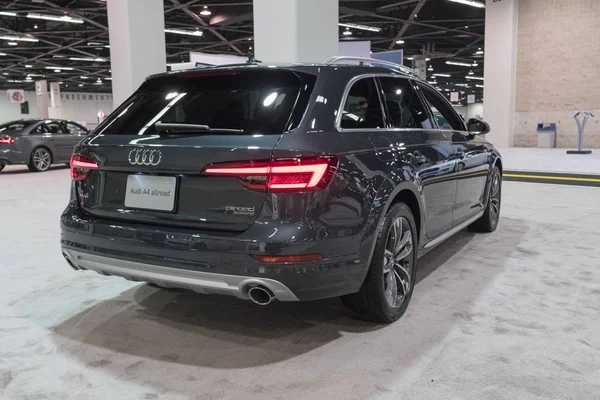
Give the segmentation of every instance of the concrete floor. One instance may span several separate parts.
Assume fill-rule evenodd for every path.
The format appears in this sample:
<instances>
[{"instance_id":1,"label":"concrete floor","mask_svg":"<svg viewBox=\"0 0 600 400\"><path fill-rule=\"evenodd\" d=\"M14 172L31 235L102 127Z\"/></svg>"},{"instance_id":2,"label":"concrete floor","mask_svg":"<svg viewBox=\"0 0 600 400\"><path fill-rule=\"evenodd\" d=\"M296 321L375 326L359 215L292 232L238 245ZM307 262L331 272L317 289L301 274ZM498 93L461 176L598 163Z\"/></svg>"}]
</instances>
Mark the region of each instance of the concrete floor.
<instances>
[{"instance_id":1,"label":"concrete floor","mask_svg":"<svg viewBox=\"0 0 600 400\"><path fill-rule=\"evenodd\" d=\"M1 399L345 399L587 399L600 398L600 189L505 182L503 216L497 233L485 235L463 232L421 260L418 282L410 308L402 320L390 326L373 325L351 318L335 300L301 304L277 304L263 309L235 299L157 290L146 285L71 270L60 256L58 217L67 201L69 183L68 170L61 168L37 175L13 167L0 174L0 393Z\"/></svg>"}]
</instances>

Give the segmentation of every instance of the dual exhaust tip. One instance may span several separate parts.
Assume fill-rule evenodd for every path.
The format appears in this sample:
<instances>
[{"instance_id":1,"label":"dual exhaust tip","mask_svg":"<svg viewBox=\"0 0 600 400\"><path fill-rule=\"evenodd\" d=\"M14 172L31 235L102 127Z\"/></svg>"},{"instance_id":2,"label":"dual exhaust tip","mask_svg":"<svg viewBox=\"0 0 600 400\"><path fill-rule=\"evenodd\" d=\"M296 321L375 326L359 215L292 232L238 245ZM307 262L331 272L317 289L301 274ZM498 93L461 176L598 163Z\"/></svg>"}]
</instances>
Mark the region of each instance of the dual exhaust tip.
<instances>
[{"instance_id":1,"label":"dual exhaust tip","mask_svg":"<svg viewBox=\"0 0 600 400\"><path fill-rule=\"evenodd\" d=\"M274 300L275 300L275 296L271 290L265 286L261 285L257 285L249 288L248 291L248 295L251 301L256 304L261 306L265 306L269 304Z\"/></svg>"}]
</instances>

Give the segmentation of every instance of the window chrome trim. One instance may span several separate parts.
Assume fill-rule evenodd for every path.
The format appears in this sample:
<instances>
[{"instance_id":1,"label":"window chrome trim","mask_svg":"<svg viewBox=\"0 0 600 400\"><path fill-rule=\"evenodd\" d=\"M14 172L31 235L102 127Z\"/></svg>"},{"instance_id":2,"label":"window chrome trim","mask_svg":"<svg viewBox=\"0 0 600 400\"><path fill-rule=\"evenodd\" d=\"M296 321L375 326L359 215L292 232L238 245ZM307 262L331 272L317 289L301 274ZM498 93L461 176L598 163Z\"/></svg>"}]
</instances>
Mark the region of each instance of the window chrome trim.
<instances>
[{"instance_id":1,"label":"window chrome trim","mask_svg":"<svg viewBox=\"0 0 600 400\"><path fill-rule=\"evenodd\" d=\"M353 77L347 84L342 97L341 103L338 109L335 124L336 130L341 133L358 133L387 132L406 132L413 131L417 132L428 131L438 131L437 126L430 129L420 128L392 128L388 127L380 128L341 128L341 120L345 106L347 100L351 89L355 83L362 79L369 78L375 79L381 77L390 78L405 79L412 87L413 83L409 77L401 75L380 73L370 73L368 74L364 74ZM385 122L387 122L387 118L388 116L383 107L384 107L382 99L380 97L380 102ZM376 86L380 89L375 81Z\"/></svg>"}]
</instances>

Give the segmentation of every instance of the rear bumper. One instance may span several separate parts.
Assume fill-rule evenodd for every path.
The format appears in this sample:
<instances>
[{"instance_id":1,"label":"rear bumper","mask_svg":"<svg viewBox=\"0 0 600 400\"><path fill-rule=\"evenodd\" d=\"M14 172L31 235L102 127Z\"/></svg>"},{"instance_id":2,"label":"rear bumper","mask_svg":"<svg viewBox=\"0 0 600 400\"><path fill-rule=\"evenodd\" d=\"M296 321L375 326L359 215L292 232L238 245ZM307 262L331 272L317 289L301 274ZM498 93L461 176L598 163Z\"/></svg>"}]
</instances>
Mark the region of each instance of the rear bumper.
<instances>
[{"instance_id":1,"label":"rear bumper","mask_svg":"<svg viewBox=\"0 0 600 400\"><path fill-rule=\"evenodd\" d=\"M76 206L69 206L61 217L61 246L66 258L78 269L92 270L105 275L114 275L128 279L155 283L160 286L186 288L202 293L228 294L247 299L247 286L259 284L268 287L280 301L301 301L321 299L357 292L366 273L366 265L355 253L358 246L349 246L339 252L351 254L331 255L331 248L341 249L339 242L317 237L308 248L312 254L321 247L328 258L315 262L284 264L258 263L249 254L288 255L307 254L307 241L295 242L292 238L300 232L297 226L279 227L281 231L290 231L290 238L285 240L280 236L278 242L268 241L274 229L267 225L261 234L260 225L241 233L197 232L187 229L170 228L112 220L99 219L81 215Z\"/></svg>"},{"instance_id":2,"label":"rear bumper","mask_svg":"<svg viewBox=\"0 0 600 400\"><path fill-rule=\"evenodd\" d=\"M0 149L0 164L8 164L6 165L15 164L24 164L28 162L29 154L15 150L11 149Z\"/></svg>"},{"instance_id":3,"label":"rear bumper","mask_svg":"<svg viewBox=\"0 0 600 400\"><path fill-rule=\"evenodd\" d=\"M153 283L163 287L173 287L189 289L201 293L211 293L233 295L242 299L248 299L248 289L254 286L261 285L270 289L279 301L298 301L297 297L283 284L275 280L271 279L213 273L165 267L156 265L141 263L94 255L74 250L65 250L62 253L72 267L79 270L91 270L101 274L119 276L134 281L141 281Z\"/></svg>"}]
</instances>

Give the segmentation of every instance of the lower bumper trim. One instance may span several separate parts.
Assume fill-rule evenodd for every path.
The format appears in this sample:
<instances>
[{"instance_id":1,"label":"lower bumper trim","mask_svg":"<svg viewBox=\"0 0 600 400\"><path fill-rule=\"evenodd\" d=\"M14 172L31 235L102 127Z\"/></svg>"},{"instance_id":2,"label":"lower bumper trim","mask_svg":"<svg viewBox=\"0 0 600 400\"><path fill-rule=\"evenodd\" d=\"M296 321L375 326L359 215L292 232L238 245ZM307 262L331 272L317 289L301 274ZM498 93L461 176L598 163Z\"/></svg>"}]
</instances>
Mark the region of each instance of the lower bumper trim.
<instances>
[{"instance_id":1,"label":"lower bumper trim","mask_svg":"<svg viewBox=\"0 0 600 400\"><path fill-rule=\"evenodd\" d=\"M74 268L94 271L104 275L110 275L122 277L129 280L153 283L159 286L189 289L199 293L210 294L221 294L232 295L245 300L249 299L248 292L249 288L259 285L269 288L279 301L298 301L298 299L290 289L282 283L272 279L212 273L173 268L100 256L69 249L63 249L63 254Z\"/></svg>"}]
</instances>

